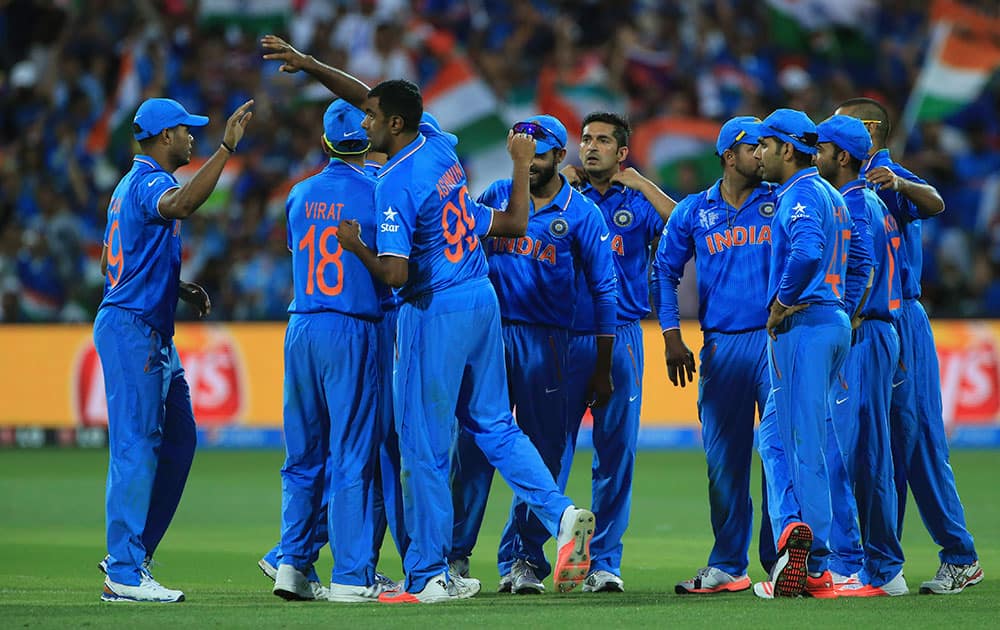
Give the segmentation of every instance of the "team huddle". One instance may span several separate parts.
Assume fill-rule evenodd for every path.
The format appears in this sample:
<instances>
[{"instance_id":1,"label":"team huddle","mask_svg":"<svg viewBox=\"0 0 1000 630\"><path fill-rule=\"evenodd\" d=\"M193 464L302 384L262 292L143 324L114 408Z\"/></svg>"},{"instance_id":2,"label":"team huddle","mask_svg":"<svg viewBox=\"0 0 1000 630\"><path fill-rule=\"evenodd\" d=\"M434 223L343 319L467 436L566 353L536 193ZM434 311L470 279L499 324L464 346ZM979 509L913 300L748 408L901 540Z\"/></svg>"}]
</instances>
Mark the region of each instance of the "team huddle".
<instances>
[{"instance_id":1,"label":"team huddle","mask_svg":"<svg viewBox=\"0 0 1000 630\"><path fill-rule=\"evenodd\" d=\"M706 453L714 544L706 566L674 588L677 593L703 595L752 589L757 596L865 597L907 594L900 540L908 487L942 556L938 574L920 586L920 593L956 594L984 578L947 460L936 355L926 314L920 304L920 221L945 209L935 189L889 159L889 115L875 100L851 99L818 126L799 110L779 109L763 120L740 116L723 124L716 146L723 176L709 189L676 203L634 168L621 168L628 156L629 123L617 114L596 111L583 120L578 167L564 166L568 131L553 115L535 115L513 125L507 139L513 174L473 199L455 151L458 140L424 110L419 88L405 80L384 81L373 88L269 35L261 43L283 72L306 72L338 97L324 112L321 138L328 165L290 190L285 211L295 285L284 346L284 435L280 541L257 563L282 599L344 602L431 603L474 597L482 583L468 573L496 469L515 492L497 554L500 593L543 594L548 575L559 592L622 592L622 539L628 526L643 384L642 320L655 307L663 332L669 379L683 388L699 374L698 410ZM184 592L159 585L148 567L177 507L196 448L189 389L171 337L178 297L207 314L211 301L199 286L180 280L180 223L207 199L252 117L250 100L229 117L220 147L183 187L172 174L191 158L190 128L209 122L167 99L149 99L137 111L133 131L142 151L111 197L102 260L107 284L93 332L107 387L110 452L103 601L183 602ZM592 506L581 509L565 493L581 420L589 407L593 416ZM677 287L690 258L695 258L704 344L698 364L680 334ZM770 579L753 585L747 574L753 517L749 471L758 412L758 446L765 477L758 553ZM378 570L379 551L388 530L403 561L404 579L398 583ZM329 582L320 579L313 566L328 544L335 560ZM542 552L549 537L557 540L554 559Z\"/></svg>"}]
</instances>

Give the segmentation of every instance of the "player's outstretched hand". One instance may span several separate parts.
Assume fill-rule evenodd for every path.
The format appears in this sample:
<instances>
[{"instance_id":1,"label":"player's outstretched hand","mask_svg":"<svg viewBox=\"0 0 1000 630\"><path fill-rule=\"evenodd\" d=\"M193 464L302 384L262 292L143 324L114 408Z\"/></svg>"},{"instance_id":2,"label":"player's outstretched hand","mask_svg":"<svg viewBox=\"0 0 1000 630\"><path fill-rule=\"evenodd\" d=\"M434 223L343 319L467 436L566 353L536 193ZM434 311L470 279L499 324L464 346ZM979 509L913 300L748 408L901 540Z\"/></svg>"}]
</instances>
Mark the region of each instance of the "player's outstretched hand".
<instances>
[{"instance_id":1,"label":"player's outstretched hand","mask_svg":"<svg viewBox=\"0 0 1000 630\"><path fill-rule=\"evenodd\" d=\"M560 170L561 174L566 177L569 184L574 187L577 187L589 181L587 173L581 168L575 165L567 165Z\"/></svg>"},{"instance_id":2,"label":"player's outstretched hand","mask_svg":"<svg viewBox=\"0 0 1000 630\"><path fill-rule=\"evenodd\" d=\"M253 113L250 109L254 103L253 99L246 102L234 111L227 121L223 141L229 147L235 150L242 137L249 122L253 118Z\"/></svg>"},{"instance_id":3,"label":"player's outstretched hand","mask_svg":"<svg viewBox=\"0 0 1000 630\"><path fill-rule=\"evenodd\" d=\"M669 379L675 386L685 387L688 382L694 382L694 375L696 371L696 365L693 353L683 341L679 329L664 331L666 365Z\"/></svg>"},{"instance_id":4,"label":"player's outstretched hand","mask_svg":"<svg viewBox=\"0 0 1000 630\"><path fill-rule=\"evenodd\" d=\"M339 222L337 233L337 238L340 245L344 250L357 254L361 249L366 247L361 238L361 229L360 225L356 220L350 219L346 219Z\"/></svg>"},{"instance_id":5,"label":"player's outstretched hand","mask_svg":"<svg viewBox=\"0 0 1000 630\"><path fill-rule=\"evenodd\" d=\"M867 172L866 177L867 181L875 185L880 189L889 189L898 190L900 181L897 175L887 167L881 166L873 169Z\"/></svg>"},{"instance_id":6,"label":"player's outstretched hand","mask_svg":"<svg viewBox=\"0 0 1000 630\"><path fill-rule=\"evenodd\" d=\"M507 145L508 151L514 163L523 165L529 164L534 157L536 149L536 142L530 135L521 133L515 134L512 130L508 134Z\"/></svg>"},{"instance_id":7,"label":"player's outstretched hand","mask_svg":"<svg viewBox=\"0 0 1000 630\"><path fill-rule=\"evenodd\" d=\"M178 295L182 300L196 308L201 319L209 315L211 310L211 304L210 299L206 291L200 285L190 282L180 281Z\"/></svg>"},{"instance_id":8,"label":"player's outstretched hand","mask_svg":"<svg viewBox=\"0 0 1000 630\"><path fill-rule=\"evenodd\" d=\"M270 52L263 54L263 59L268 60L275 60L283 62L278 70L289 73L294 73L303 69L308 60L308 56L302 53L278 36L269 34L262 37L260 41L263 48Z\"/></svg>"}]
</instances>

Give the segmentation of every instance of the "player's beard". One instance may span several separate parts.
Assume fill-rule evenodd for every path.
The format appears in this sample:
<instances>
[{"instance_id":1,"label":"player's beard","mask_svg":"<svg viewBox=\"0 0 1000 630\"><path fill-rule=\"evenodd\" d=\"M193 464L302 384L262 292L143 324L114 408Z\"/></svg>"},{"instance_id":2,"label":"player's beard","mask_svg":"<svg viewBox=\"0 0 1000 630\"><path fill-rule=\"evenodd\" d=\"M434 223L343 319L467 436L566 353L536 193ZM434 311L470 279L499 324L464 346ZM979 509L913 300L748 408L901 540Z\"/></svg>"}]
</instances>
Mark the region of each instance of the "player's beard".
<instances>
[{"instance_id":1,"label":"player's beard","mask_svg":"<svg viewBox=\"0 0 1000 630\"><path fill-rule=\"evenodd\" d=\"M549 165L541 167L532 166L530 174L531 178L529 187L532 195L538 195L542 193L546 187L556 175L556 163L553 159Z\"/></svg>"},{"instance_id":2,"label":"player's beard","mask_svg":"<svg viewBox=\"0 0 1000 630\"><path fill-rule=\"evenodd\" d=\"M734 167L737 173L745 178L750 185L755 186L759 184L762 180L762 170L760 164L754 159L750 165L737 161Z\"/></svg>"}]
</instances>

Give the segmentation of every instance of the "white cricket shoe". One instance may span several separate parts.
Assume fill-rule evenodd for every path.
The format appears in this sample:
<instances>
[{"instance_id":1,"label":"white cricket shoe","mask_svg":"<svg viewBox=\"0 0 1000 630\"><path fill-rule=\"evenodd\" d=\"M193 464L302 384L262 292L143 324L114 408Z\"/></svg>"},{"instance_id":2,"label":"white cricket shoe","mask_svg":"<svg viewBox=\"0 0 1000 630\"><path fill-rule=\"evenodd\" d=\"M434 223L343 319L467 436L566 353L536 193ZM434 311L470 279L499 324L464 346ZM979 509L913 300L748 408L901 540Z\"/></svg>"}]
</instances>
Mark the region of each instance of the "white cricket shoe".
<instances>
[{"instance_id":1,"label":"white cricket shoe","mask_svg":"<svg viewBox=\"0 0 1000 630\"><path fill-rule=\"evenodd\" d=\"M376 571L375 576L375 584L380 586L382 592L398 592L402 590L402 582L395 581L386 575Z\"/></svg>"},{"instance_id":2,"label":"white cricket shoe","mask_svg":"<svg viewBox=\"0 0 1000 630\"><path fill-rule=\"evenodd\" d=\"M329 592L327 588L317 581L309 581L309 586L313 593L313 599L320 600L328 599ZM261 558L258 562L258 566L264 575L273 581L276 579L278 569L268 562L265 558Z\"/></svg>"},{"instance_id":3,"label":"white cricket shoe","mask_svg":"<svg viewBox=\"0 0 1000 630\"><path fill-rule=\"evenodd\" d=\"M266 558L262 558L257 562L258 566L265 576L269 578L272 582L276 579L277 571L277 567L268 562Z\"/></svg>"},{"instance_id":4,"label":"white cricket shoe","mask_svg":"<svg viewBox=\"0 0 1000 630\"><path fill-rule=\"evenodd\" d=\"M511 593L513 580L512 573L508 573L500 577L498 585L497 592L500 593Z\"/></svg>"},{"instance_id":5,"label":"white cricket shoe","mask_svg":"<svg viewBox=\"0 0 1000 630\"><path fill-rule=\"evenodd\" d=\"M854 573L850 575L843 575L831 570L831 575L833 579L833 583L835 587L846 585L854 585L861 584L858 573Z\"/></svg>"},{"instance_id":6,"label":"white cricket shoe","mask_svg":"<svg viewBox=\"0 0 1000 630\"><path fill-rule=\"evenodd\" d=\"M544 593L545 588L541 580L539 580L535 572L535 566L523 559L517 559L512 566L510 575L511 579L511 592L514 594L540 594Z\"/></svg>"},{"instance_id":7,"label":"white cricket shoe","mask_svg":"<svg viewBox=\"0 0 1000 630\"><path fill-rule=\"evenodd\" d=\"M349 603L374 603L378 601L379 597L384 590L382 585L378 582L369 586L360 586L331 583L328 590L327 599L332 602Z\"/></svg>"},{"instance_id":8,"label":"white cricket shoe","mask_svg":"<svg viewBox=\"0 0 1000 630\"><path fill-rule=\"evenodd\" d=\"M470 572L470 565L469 560L466 556L462 558L458 558L449 562L448 572L450 576L456 576L462 578L466 578L470 577L469 570Z\"/></svg>"},{"instance_id":9,"label":"white cricket shoe","mask_svg":"<svg viewBox=\"0 0 1000 630\"><path fill-rule=\"evenodd\" d=\"M751 581L746 574L738 576L732 575L715 567L707 566L700 569L693 578L677 583L675 589L675 594L714 594L728 592L738 592L751 588Z\"/></svg>"},{"instance_id":10,"label":"white cricket shoe","mask_svg":"<svg viewBox=\"0 0 1000 630\"><path fill-rule=\"evenodd\" d=\"M318 598L323 599L327 598L329 594L326 588L316 583L310 583L306 575L296 569L292 565L280 564L277 570L274 585L272 592L283 599L291 601L310 601ZM319 588L314 588L313 584L317 584Z\"/></svg>"},{"instance_id":11,"label":"white cricket shoe","mask_svg":"<svg viewBox=\"0 0 1000 630\"><path fill-rule=\"evenodd\" d=\"M591 559L589 551L589 546L595 531L595 517L591 511L570 506L562 514L557 539L557 557L553 574L553 580L558 592L569 592L583 582L589 572Z\"/></svg>"},{"instance_id":12,"label":"white cricket shoe","mask_svg":"<svg viewBox=\"0 0 1000 630\"><path fill-rule=\"evenodd\" d=\"M602 570L592 572L588 575L583 584L582 592L624 592L624 587L623 580L618 576L608 571Z\"/></svg>"},{"instance_id":13,"label":"white cricket shoe","mask_svg":"<svg viewBox=\"0 0 1000 630\"><path fill-rule=\"evenodd\" d=\"M942 563L934 578L921 584L919 594L959 594L967 587L979 584L983 579L984 573L978 560L970 564L962 565L947 563Z\"/></svg>"},{"instance_id":14,"label":"white cricket shoe","mask_svg":"<svg viewBox=\"0 0 1000 630\"><path fill-rule=\"evenodd\" d=\"M171 603L182 602L185 598L184 593L179 590L167 589L160 584L146 571L142 571L140 575L140 584L135 587L114 582L107 577L105 579L101 600L107 602L138 602Z\"/></svg>"},{"instance_id":15,"label":"white cricket shoe","mask_svg":"<svg viewBox=\"0 0 1000 630\"><path fill-rule=\"evenodd\" d=\"M851 583L835 586L837 592L840 597L871 597L900 596L909 594L909 590L901 570L899 573L886 583L879 587L857 583Z\"/></svg>"},{"instance_id":16,"label":"white cricket shoe","mask_svg":"<svg viewBox=\"0 0 1000 630\"><path fill-rule=\"evenodd\" d=\"M444 573L430 579L422 591L412 594L405 591L394 593L382 593L379 597L380 603L393 604L426 603L436 603L471 598L480 592L481 586L479 580L473 578L449 577Z\"/></svg>"}]
</instances>

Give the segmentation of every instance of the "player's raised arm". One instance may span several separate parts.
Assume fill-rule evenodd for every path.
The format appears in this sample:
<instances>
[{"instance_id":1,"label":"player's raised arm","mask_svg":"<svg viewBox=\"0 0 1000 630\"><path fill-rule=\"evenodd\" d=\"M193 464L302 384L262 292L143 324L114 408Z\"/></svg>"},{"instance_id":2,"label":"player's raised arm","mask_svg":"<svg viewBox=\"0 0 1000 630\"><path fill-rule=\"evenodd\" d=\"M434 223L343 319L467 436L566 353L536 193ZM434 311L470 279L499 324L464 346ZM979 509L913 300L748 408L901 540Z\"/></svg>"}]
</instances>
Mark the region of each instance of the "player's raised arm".
<instances>
[{"instance_id":1,"label":"player's raised arm","mask_svg":"<svg viewBox=\"0 0 1000 630\"><path fill-rule=\"evenodd\" d=\"M634 167L629 167L613 175L609 180L613 183L619 183L642 193L664 221L668 220L677 202L668 195L658 186L640 173Z\"/></svg>"},{"instance_id":2,"label":"player's raised arm","mask_svg":"<svg viewBox=\"0 0 1000 630\"><path fill-rule=\"evenodd\" d=\"M252 98L238 108L227 121L226 128L222 142L214 154L210 157L187 183L182 186L168 190L159 199L157 209L162 217L169 219L185 219L196 211L204 202L212 192L217 184L227 160L235 151L244 134L247 125L254 115L250 109L254 102ZM158 136L170 133L170 129L164 129ZM171 136L165 135L166 140Z\"/></svg>"},{"instance_id":3,"label":"player's raised arm","mask_svg":"<svg viewBox=\"0 0 1000 630\"><path fill-rule=\"evenodd\" d=\"M508 148L513 164L513 174L508 205L506 211L493 210L492 219L487 235L492 236L519 237L526 234L531 203L529 190L530 184L530 166L535 154L536 146L535 140L530 135L511 131L508 135Z\"/></svg>"},{"instance_id":4,"label":"player's raised arm","mask_svg":"<svg viewBox=\"0 0 1000 630\"><path fill-rule=\"evenodd\" d=\"M334 94L362 110L370 89L368 85L355 77L337 68L324 64L312 56L302 53L278 36L268 34L262 37L260 41L263 48L269 52L263 55L264 60L282 61L279 70L289 73L304 71L321 83Z\"/></svg>"}]
</instances>

